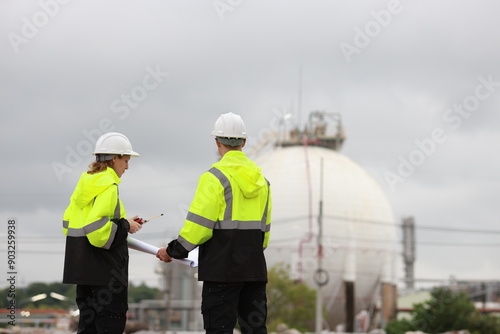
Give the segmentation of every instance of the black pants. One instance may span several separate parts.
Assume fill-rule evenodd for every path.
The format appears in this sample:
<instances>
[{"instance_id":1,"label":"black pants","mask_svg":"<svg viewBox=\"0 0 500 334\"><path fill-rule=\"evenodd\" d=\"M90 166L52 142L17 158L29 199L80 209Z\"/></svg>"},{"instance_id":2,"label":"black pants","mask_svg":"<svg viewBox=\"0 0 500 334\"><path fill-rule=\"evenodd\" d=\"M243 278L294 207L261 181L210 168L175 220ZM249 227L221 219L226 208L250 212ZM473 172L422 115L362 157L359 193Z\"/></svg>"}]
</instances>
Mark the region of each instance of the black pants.
<instances>
[{"instance_id":1,"label":"black pants","mask_svg":"<svg viewBox=\"0 0 500 334\"><path fill-rule=\"evenodd\" d=\"M205 329L207 334L232 334L237 320L242 334L267 334L267 329L266 325L267 313L266 282L237 282L233 283L211 282L204 282L202 294L202 311Z\"/></svg>"},{"instance_id":2,"label":"black pants","mask_svg":"<svg viewBox=\"0 0 500 334\"><path fill-rule=\"evenodd\" d=\"M77 285L76 290L76 302L78 306L80 315L77 334L122 334L124 331L126 320L128 290L126 286L97 286Z\"/></svg>"}]
</instances>

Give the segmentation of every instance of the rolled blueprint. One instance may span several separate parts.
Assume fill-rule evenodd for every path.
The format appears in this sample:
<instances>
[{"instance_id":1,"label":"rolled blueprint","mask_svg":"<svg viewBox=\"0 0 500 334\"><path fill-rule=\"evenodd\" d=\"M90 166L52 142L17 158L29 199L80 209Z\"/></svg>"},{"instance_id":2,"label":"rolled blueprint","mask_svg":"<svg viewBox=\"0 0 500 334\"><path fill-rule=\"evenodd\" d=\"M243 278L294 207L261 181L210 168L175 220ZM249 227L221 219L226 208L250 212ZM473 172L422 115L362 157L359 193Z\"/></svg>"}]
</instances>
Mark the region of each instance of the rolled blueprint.
<instances>
[{"instance_id":1,"label":"rolled blueprint","mask_svg":"<svg viewBox=\"0 0 500 334\"><path fill-rule=\"evenodd\" d=\"M136 250L154 255L156 255L160 248L149 244L131 237L127 237L128 248ZM173 261L189 266L194 268L198 266L198 248L196 248L190 252L187 258L181 259L173 259Z\"/></svg>"}]
</instances>

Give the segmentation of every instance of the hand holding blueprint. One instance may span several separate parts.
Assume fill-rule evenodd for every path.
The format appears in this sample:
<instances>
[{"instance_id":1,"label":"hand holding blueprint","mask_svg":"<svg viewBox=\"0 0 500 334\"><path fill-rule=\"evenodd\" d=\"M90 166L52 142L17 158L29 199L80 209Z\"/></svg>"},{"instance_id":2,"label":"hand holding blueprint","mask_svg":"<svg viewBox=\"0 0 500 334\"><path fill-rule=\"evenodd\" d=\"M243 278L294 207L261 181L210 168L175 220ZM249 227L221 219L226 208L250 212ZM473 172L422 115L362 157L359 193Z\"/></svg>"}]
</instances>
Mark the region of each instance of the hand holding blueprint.
<instances>
[{"instance_id":1,"label":"hand holding blueprint","mask_svg":"<svg viewBox=\"0 0 500 334\"><path fill-rule=\"evenodd\" d=\"M128 248L155 255L156 255L160 248L130 237L127 237ZM198 248L196 248L190 252L187 258L183 259L173 259L173 261L178 262L183 264L194 268L198 266Z\"/></svg>"}]
</instances>

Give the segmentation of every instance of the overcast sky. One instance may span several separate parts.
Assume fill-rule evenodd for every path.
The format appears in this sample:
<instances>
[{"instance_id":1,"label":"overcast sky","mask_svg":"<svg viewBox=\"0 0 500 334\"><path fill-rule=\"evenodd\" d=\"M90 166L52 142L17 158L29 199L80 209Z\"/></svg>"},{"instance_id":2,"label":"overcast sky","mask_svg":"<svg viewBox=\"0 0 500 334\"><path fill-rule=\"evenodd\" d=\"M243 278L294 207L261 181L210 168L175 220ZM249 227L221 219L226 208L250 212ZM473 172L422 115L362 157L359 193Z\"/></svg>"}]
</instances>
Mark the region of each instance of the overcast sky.
<instances>
[{"instance_id":1,"label":"overcast sky","mask_svg":"<svg viewBox=\"0 0 500 334\"><path fill-rule=\"evenodd\" d=\"M500 30L498 22L500 3L492 0L392 1L249 1L231 0L209 1L74 1L60 0L20 1L8 0L0 2L0 27L1 165L0 210L3 259L0 268L7 273L5 237L9 218L17 219L17 269L20 284L61 281L64 247L60 220L78 178L92 159L91 152L100 132L112 130L126 134L141 157L133 158L120 186L120 194L129 215L138 214L145 219L164 212L135 237L160 247L178 234L199 177L217 158L210 131L220 113L233 112L243 115L250 137L248 147L256 144L265 129L272 129L277 114L293 113L292 123L304 122L309 111L318 110L341 113L348 137L342 153L361 165L378 181L392 205L397 222L404 216L414 216L418 227L416 278L499 279L498 253L500 245L499 208L498 204L500 180L498 149L500 116ZM157 260L152 256L131 251L131 281L157 286L158 276L154 271ZM302 69L302 102L299 109L299 71ZM445 232L424 227L442 227L459 230Z\"/></svg>"}]
</instances>

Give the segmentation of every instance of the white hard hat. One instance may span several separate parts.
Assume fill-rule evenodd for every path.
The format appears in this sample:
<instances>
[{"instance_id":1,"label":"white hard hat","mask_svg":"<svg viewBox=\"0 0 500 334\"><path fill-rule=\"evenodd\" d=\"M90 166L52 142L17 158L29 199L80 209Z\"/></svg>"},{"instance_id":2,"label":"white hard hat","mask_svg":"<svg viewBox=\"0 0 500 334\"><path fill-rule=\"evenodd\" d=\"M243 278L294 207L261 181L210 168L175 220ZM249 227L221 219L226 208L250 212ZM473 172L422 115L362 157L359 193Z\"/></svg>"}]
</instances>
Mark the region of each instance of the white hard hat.
<instances>
[{"instance_id":1,"label":"white hard hat","mask_svg":"<svg viewBox=\"0 0 500 334\"><path fill-rule=\"evenodd\" d=\"M94 155L102 154L115 155L125 155L134 157L138 157L139 155L137 152L133 151L132 146L130 142L126 136L120 133L113 132L109 132L104 134L97 140L95 148Z\"/></svg>"},{"instance_id":2,"label":"white hard hat","mask_svg":"<svg viewBox=\"0 0 500 334\"><path fill-rule=\"evenodd\" d=\"M229 112L221 115L215 123L213 130L211 134L217 137L232 138L247 138L247 135L245 125L242 119L239 115Z\"/></svg>"}]
</instances>

